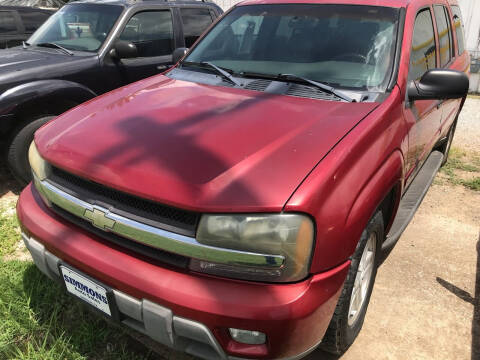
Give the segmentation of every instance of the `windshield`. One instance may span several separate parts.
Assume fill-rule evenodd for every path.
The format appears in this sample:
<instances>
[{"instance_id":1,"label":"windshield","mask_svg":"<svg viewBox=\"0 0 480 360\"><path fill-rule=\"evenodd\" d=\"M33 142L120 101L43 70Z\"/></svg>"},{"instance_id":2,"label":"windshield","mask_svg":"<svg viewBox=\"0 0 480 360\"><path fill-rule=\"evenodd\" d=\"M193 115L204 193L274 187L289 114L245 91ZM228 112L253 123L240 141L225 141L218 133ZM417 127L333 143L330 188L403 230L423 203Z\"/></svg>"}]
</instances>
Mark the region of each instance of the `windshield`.
<instances>
[{"instance_id":1,"label":"windshield","mask_svg":"<svg viewBox=\"0 0 480 360\"><path fill-rule=\"evenodd\" d=\"M97 51L101 46L112 28L115 22L123 10L123 7L114 5L94 4L71 4L63 7L53 15L32 35L28 41L28 45L36 45L48 43L54 43L70 50L75 50L93 52Z\"/></svg>"},{"instance_id":2,"label":"windshield","mask_svg":"<svg viewBox=\"0 0 480 360\"><path fill-rule=\"evenodd\" d=\"M288 73L340 87L367 89L373 91L384 91L391 75L399 13L398 9L372 6L343 5L276 4L278 5L260 5L240 6L228 14L211 30L191 52L185 61L194 62L210 62L220 67L232 70L236 73L259 73L273 75Z\"/></svg>"}]
</instances>

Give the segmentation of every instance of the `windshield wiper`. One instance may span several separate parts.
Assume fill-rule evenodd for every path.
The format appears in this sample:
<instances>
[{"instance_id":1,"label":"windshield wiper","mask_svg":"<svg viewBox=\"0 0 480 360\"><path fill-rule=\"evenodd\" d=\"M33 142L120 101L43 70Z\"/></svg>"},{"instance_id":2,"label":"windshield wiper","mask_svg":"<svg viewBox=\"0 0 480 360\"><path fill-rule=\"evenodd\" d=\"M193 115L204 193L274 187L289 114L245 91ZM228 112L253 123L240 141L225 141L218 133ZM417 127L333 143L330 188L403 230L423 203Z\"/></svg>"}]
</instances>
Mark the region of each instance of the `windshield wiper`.
<instances>
[{"instance_id":1,"label":"windshield wiper","mask_svg":"<svg viewBox=\"0 0 480 360\"><path fill-rule=\"evenodd\" d=\"M356 101L344 93L329 85L312 80L297 75L291 74L280 74L276 75L272 74L260 73L242 71L238 73L241 76L248 77L261 78L273 80L279 80L290 81L288 80L300 81L316 87L320 89L325 92L333 94L342 99L349 102L352 102Z\"/></svg>"},{"instance_id":2,"label":"windshield wiper","mask_svg":"<svg viewBox=\"0 0 480 360\"><path fill-rule=\"evenodd\" d=\"M229 81L235 85L238 86L242 86L242 84L235 79L233 77L230 73L223 69L210 62L197 62L185 61L181 63L182 65L191 66L198 66L200 67L213 69L217 74L221 75L221 77Z\"/></svg>"},{"instance_id":3,"label":"windshield wiper","mask_svg":"<svg viewBox=\"0 0 480 360\"><path fill-rule=\"evenodd\" d=\"M335 95L340 98L346 101L351 102L356 101L341 91L338 90L331 86L315 81L297 75L291 74L280 74L275 78L279 79L300 81L314 86L328 93Z\"/></svg>"},{"instance_id":4,"label":"windshield wiper","mask_svg":"<svg viewBox=\"0 0 480 360\"><path fill-rule=\"evenodd\" d=\"M73 57L74 53L62 46L56 43L52 42L47 42L43 43L35 44L36 46L41 47L55 48L60 50L69 55Z\"/></svg>"}]
</instances>

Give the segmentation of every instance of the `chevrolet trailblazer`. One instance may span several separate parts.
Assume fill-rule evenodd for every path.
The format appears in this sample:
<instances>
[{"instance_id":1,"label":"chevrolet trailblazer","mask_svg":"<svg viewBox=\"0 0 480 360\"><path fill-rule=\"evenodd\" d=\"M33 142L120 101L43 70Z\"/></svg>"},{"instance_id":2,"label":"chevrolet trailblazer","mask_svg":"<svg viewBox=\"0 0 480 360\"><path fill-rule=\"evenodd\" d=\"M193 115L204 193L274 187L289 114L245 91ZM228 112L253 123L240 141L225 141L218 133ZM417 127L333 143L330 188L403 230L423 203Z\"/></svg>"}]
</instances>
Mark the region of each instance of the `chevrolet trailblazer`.
<instances>
[{"instance_id":1,"label":"chevrolet trailblazer","mask_svg":"<svg viewBox=\"0 0 480 360\"><path fill-rule=\"evenodd\" d=\"M73 109L37 131L29 153L34 180L21 194L17 208L23 238L39 270L64 284L66 290L101 313L150 336L158 342L205 359L297 359L318 348L340 355L353 343L364 321L378 266L400 238L448 154L457 120L468 89L469 57L465 50L461 17L456 0L246 0L226 13L168 73L130 84Z\"/></svg>"}]
</instances>

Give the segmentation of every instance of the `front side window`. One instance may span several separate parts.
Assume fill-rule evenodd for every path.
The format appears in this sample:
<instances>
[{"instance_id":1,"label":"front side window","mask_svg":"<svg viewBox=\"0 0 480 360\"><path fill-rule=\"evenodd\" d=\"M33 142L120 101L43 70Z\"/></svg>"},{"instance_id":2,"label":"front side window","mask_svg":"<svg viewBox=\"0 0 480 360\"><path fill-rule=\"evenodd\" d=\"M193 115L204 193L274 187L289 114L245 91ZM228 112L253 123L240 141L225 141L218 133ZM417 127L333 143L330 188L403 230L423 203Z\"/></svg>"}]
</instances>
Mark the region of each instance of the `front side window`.
<instances>
[{"instance_id":1,"label":"front side window","mask_svg":"<svg viewBox=\"0 0 480 360\"><path fill-rule=\"evenodd\" d=\"M0 11L0 33L9 33L16 32L17 28L15 18L12 12L10 11Z\"/></svg>"},{"instance_id":2,"label":"front side window","mask_svg":"<svg viewBox=\"0 0 480 360\"><path fill-rule=\"evenodd\" d=\"M440 64L443 67L449 63L451 58L451 34L449 22L446 16L445 10L446 10L444 6L438 6L434 6L434 8L439 42Z\"/></svg>"},{"instance_id":3,"label":"front side window","mask_svg":"<svg viewBox=\"0 0 480 360\"><path fill-rule=\"evenodd\" d=\"M464 27L462 16L460 9L458 6L452 6L451 9L452 9L454 25L456 33L457 40L458 46L458 55L462 54L465 50L465 46Z\"/></svg>"},{"instance_id":4,"label":"front side window","mask_svg":"<svg viewBox=\"0 0 480 360\"><path fill-rule=\"evenodd\" d=\"M436 47L433 26L432 17L429 9L424 9L417 16L415 22L412 44L410 59L410 65L409 80L419 80L425 72L436 67Z\"/></svg>"},{"instance_id":5,"label":"front side window","mask_svg":"<svg viewBox=\"0 0 480 360\"><path fill-rule=\"evenodd\" d=\"M173 30L171 12L168 10L156 11L141 12L134 15L127 24L120 37L120 40L132 42L137 48L138 53L138 57L152 57L172 54L173 48Z\"/></svg>"},{"instance_id":6,"label":"front side window","mask_svg":"<svg viewBox=\"0 0 480 360\"><path fill-rule=\"evenodd\" d=\"M100 48L113 26L119 16L123 10L122 6L98 4L76 4L74 3L63 7L53 15L32 35L28 41L29 45L39 45L49 43L54 43L60 45L66 49L91 52L95 52Z\"/></svg>"},{"instance_id":7,"label":"front side window","mask_svg":"<svg viewBox=\"0 0 480 360\"><path fill-rule=\"evenodd\" d=\"M192 62L209 62L237 73L250 72L274 75L289 73L339 87L369 89L385 89L391 74L399 13L398 9L373 6L284 4L274 5L253 5L237 7L219 21L216 25L191 52L185 60Z\"/></svg>"},{"instance_id":8,"label":"front side window","mask_svg":"<svg viewBox=\"0 0 480 360\"><path fill-rule=\"evenodd\" d=\"M193 8L181 8L180 11L181 16L183 25L183 29L185 41L185 46L188 48L192 46L198 38L212 23L212 17L210 13L209 9Z\"/></svg>"}]
</instances>

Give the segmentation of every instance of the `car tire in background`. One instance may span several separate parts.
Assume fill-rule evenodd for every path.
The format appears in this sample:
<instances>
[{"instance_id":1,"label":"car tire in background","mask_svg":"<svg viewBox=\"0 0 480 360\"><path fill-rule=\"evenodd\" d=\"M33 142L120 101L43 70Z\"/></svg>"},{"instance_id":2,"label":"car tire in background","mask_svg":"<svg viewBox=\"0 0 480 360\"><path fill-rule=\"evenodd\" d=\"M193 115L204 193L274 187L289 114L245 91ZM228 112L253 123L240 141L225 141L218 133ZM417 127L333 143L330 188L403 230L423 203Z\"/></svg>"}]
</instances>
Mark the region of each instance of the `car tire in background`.
<instances>
[{"instance_id":1,"label":"car tire in background","mask_svg":"<svg viewBox=\"0 0 480 360\"><path fill-rule=\"evenodd\" d=\"M383 217L381 211L377 211L368 224L366 228L363 232L354 254L351 259L351 264L348 275L333 316L319 349L325 351L338 355L343 354L354 341L361 329L363 324L373 287L381 254L381 248L384 238L384 226Z\"/></svg>"},{"instance_id":2,"label":"car tire in background","mask_svg":"<svg viewBox=\"0 0 480 360\"><path fill-rule=\"evenodd\" d=\"M23 185L29 184L27 183L31 181L31 174L28 156L29 147L33 139L35 131L50 120L56 116L47 116L43 115L43 116L34 120L23 126L18 127L11 137L7 145L7 164L14 177Z\"/></svg>"}]
</instances>

